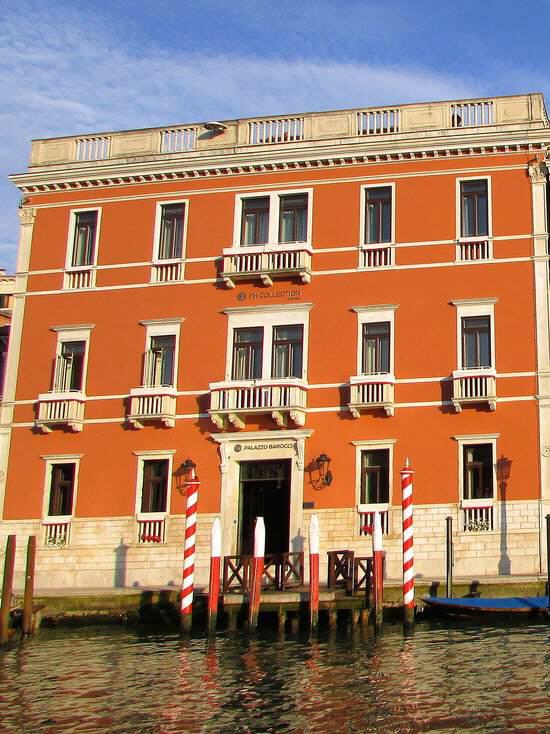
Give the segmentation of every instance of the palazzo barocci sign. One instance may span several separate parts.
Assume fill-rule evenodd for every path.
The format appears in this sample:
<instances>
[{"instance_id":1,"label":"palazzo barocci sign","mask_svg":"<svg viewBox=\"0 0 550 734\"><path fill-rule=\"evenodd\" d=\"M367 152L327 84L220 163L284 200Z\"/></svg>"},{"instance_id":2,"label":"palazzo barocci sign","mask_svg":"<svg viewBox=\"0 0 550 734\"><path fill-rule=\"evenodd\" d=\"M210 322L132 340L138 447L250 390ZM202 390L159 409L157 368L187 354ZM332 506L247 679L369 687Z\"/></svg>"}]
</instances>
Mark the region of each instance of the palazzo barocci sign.
<instances>
[{"instance_id":1,"label":"palazzo barocci sign","mask_svg":"<svg viewBox=\"0 0 550 734\"><path fill-rule=\"evenodd\" d=\"M252 443L243 445L241 444L234 444L234 450L237 454L242 451L273 450L282 449L291 449L295 448L295 443L269 443L264 442L260 443Z\"/></svg>"}]
</instances>

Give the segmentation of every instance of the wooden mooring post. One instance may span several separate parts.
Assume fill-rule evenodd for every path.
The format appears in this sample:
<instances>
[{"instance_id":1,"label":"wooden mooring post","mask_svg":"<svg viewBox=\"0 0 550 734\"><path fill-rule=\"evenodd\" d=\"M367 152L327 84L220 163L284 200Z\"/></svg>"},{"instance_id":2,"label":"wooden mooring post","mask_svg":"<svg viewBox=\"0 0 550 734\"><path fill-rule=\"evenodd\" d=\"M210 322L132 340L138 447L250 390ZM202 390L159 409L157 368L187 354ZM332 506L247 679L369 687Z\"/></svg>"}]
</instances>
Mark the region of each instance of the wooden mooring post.
<instances>
[{"instance_id":1,"label":"wooden mooring post","mask_svg":"<svg viewBox=\"0 0 550 734\"><path fill-rule=\"evenodd\" d=\"M309 533L309 559L310 563L309 565L310 587L309 591L310 621L310 627L312 631L317 630L319 617L319 524L317 515L312 515L310 520Z\"/></svg>"},{"instance_id":2,"label":"wooden mooring post","mask_svg":"<svg viewBox=\"0 0 550 734\"><path fill-rule=\"evenodd\" d=\"M453 550L452 527L452 517L448 516L446 519L446 594L447 598L452 597L453 593L452 587L453 585Z\"/></svg>"},{"instance_id":3,"label":"wooden mooring post","mask_svg":"<svg viewBox=\"0 0 550 734\"><path fill-rule=\"evenodd\" d=\"M254 552L252 572L251 588L249 598L249 606L248 623L249 631L253 631L257 628L260 603L262 579L264 570L265 542L265 527L263 517L259 516L256 519L254 539Z\"/></svg>"},{"instance_id":4,"label":"wooden mooring post","mask_svg":"<svg viewBox=\"0 0 550 734\"><path fill-rule=\"evenodd\" d=\"M15 557L16 535L9 535L7 540L4 567L4 571L2 591L2 605L0 609L0 644L7 643L9 636L9 627L14 571Z\"/></svg>"},{"instance_id":5,"label":"wooden mooring post","mask_svg":"<svg viewBox=\"0 0 550 734\"><path fill-rule=\"evenodd\" d=\"M22 623L22 631L23 635L29 635L34 631L33 608L34 580L35 572L36 550L36 536L30 536L28 540L26 566L24 595Z\"/></svg>"},{"instance_id":6,"label":"wooden mooring post","mask_svg":"<svg viewBox=\"0 0 550 734\"><path fill-rule=\"evenodd\" d=\"M379 512L375 512L374 515L372 535L373 539L373 584L375 615L375 625L376 629L381 629L383 624L383 580L384 554L382 540L382 535L381 518ZM368 578L366 582L368 585Z\"/></svg>"}]
</instances>

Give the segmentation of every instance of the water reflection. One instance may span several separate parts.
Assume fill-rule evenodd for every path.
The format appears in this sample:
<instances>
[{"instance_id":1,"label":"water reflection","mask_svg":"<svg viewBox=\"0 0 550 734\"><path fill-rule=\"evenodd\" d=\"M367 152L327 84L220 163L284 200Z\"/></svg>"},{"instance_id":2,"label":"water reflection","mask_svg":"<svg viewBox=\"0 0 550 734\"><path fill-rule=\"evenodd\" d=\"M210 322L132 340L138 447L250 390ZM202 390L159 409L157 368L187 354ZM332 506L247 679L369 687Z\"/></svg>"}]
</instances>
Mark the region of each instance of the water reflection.
<instances>
[{"instance_id":1,"label":"water reflection","mask_svg":"<svg viewBox=\"0 0 550 734\"><path fill-rule=\"evenodd\" d=\"M333 632L313 640L262 633L251 639L241 634L220 635L209 641L198 639L182 640L176 635L149 634L125 629L43 630L37 638L0 652L0 732L55 734L62 732L110 732L129 734L259 733L290 732L301 734L363 732L550 732L547 716L550 675L549 631L545 625L519 626L509 628L449 627L428 624L417 627L413 636L403 637L400 627L386 627L382 636L360 627L351 634Z\"/></svg>"}]
</instances>

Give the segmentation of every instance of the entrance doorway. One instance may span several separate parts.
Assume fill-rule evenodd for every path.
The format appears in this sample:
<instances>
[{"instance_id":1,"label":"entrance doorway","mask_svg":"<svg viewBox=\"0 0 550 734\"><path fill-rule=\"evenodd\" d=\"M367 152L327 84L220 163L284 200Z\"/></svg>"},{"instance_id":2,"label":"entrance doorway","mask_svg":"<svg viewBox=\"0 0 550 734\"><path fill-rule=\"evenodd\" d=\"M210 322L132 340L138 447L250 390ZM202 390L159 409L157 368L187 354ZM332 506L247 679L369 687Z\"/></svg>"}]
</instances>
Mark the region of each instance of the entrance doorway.
<instances>
[{"instance_id":1,"label":"entrance doorway","mask_svg":"<svg viewBox=\"0 0 550 734\"><path fill-rule=\"evenodd\" d=\"M256 517L261 516L265 519L266 541L265 550L266 554L289 552L291 459L274 461L249 461L240 463L239 527L238 538L238 554L253 554L254 546L254 526Z\"/></svg>"}]
</instances>

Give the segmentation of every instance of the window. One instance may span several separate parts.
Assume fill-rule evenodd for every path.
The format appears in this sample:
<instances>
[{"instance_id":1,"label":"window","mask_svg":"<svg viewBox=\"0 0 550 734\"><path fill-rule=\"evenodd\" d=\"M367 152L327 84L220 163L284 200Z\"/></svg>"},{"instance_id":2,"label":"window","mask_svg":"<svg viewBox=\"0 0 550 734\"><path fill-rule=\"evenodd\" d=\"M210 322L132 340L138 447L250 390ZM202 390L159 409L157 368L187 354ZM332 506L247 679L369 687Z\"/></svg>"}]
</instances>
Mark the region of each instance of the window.
<instances>
[{"instance_id":1,"label":"window","mask_svg":"<svg viewBox=\"0 0 550 734\"><path fill-rule=\"evenodd\" d=\"M244 247L266 245L301 243L309 243L311 238L311 190L275 192L267 194L240 195L237 197L233 247Z\"/></svg>"},{"instance_id":2,"label":"window","mask_svg":"<svg viewBox=\"0 0 550 734\"><path fill-rule=\"evenodd\" d=\"M185 207L182 203L161 205L160 236L158 250L158 260L171 259L178 259L182 257L183 250L184 228L184 215Z\"/></svg>"},{"instance_id":3,"label":"window","mask_svg":"<svg viewBox=\"0 0 550 734\"><path fill-rule=\"evenodd\" d=\"M370 374L385 373L389 373L390 369L390 322L375 322L373 323L363 323L362 328L362 374L366 375Z\"/></svg>"},{"instance_id":4,"label":"window","mask_svg":"<svg viewBox=\"0 0 550 734\"><path fill-rule=\"evenodd\" d=\"M72 514L74 486L75 472L75 464L52 464L51 483L48 511L48 516L67 516Z\"/></svg>"},{"instance_id":5,"label":"window","mask_svg":"<svg viewBox=\"0 0 550 734\"><path fill-rule=\"evenodd\" d=\"M234 330L233 362L232 377L233 380L244 380L257 379L262 376L263 330L262 327L254 328L240 328Z\"/></svg>"},{"instance_id":6,"label":"window","mask_svg":"<svg viewBox=\"0 0 550 734\"><path fill-rule=\"evenodd\" d=\"M367 450L361 452L361 476L360 503L369 505L374 504L389 504L389 449L377 449L375 450Z\"/></svg>"},{"instance_id":7,"label":"window","mask_svg":"<svg viewBox=\"0 0 550 734\"><path fill-rule=\"evenodd\" d=\"M58 357L56 365L54 391L57 392L81 392L83 388L84 362L86 347L85 341L69 341L61 343L61 352Z\"/></svg>"},{"instance_id":8,"label":"window","mask_svg":"<svg viewBox=\"0 0 550 734\"><path fill-rule=\"evenodd\" d=\"M169 386L173 386L174 382L174 370L175 348L176 339L175 335L167 335L163 336L150 336L150 348L145 357L144 386L150 387Z\"/></svg>"},{"instance_id":9,"label":"window","mask_svg":"<svg viewBox=\"0 0 550 734\"><path fill-rule=\"evenodd\" d=\"M167 509L169 463L168 459L143 460L143 479L141 497L141 504L140 511L143 513L165 513Z\"/></svg>"},{"instance_id":10,"label":"window","mask_svg":"<svg viewBox=\"0 0 550 734\"><path fill-rule=\"evenodd\" d=\"M42 457L46 462L43 498L42 518L44 545L52 549L65 547L69 543L71 522L76 500L79 462L82 455L77 453L72 455L51 455Z\"/></svg>"},{"instance_id":11,"label":"window","mask_svg":"<svg viewBox=\"0 0 550 734\"><path fill-rule=\"evenodd\" d=\"M74 236L71 263L71 267L84 267L94 265L95 247L98 213L97 211L88 211L86 212L76 212L75 219Z\"/></svg>"},{"instance_id":12,"label":"window","mask_svg":"<svg viewBox=\"0 0 550 734\"><path fill-rule=\"evenodd\" d=\"M272 352L272 377L281 378L293 377L302 378L303 332L303 325L290 325L288 326L279 326L273 327Z\"/></svg>"},{"instance_id":13,"label":"window","mask_svg":"<svg viewBox=\"0 0 550 734\"><path fill-rule=\"evenodd\" d=\"M493 498L494 491L493 484L493 445L489 443L487 444L463 445L463 496L465 500L488 499Z\"/></svg>"},{"instance_id":14,"label":"window","mask_svg":"<svg viewBox=\"0 0 550 734\"><path fill-rule=\"evenodd\" d=\"M462 317L462 369L477 369L491 366L491 349L490 316Z\"/></svg>"},{"instance_id":15,"label":"window","mask_svg":"<svg viewBox=\"0 0 550 734\"><path fill-rule=\"evenodd\" d=\"M388 243L392 241L392 188L388 186L382 187L365 188L366 196L365 208L366 212L365 221L365 243L369 244Z\"/></svg>"},{"instance_id":16,"label":"window","mask_svg":"<svg viewBox=\"0 0 550 734\"><path fill-rule=\"evenodd\" d=\"M488 183L486 178L481 180L461 180L460 185L461 209L461 218L460 233L461 237L487 237L489 232L488 191Z\"/></svg>"}]
</instances>

